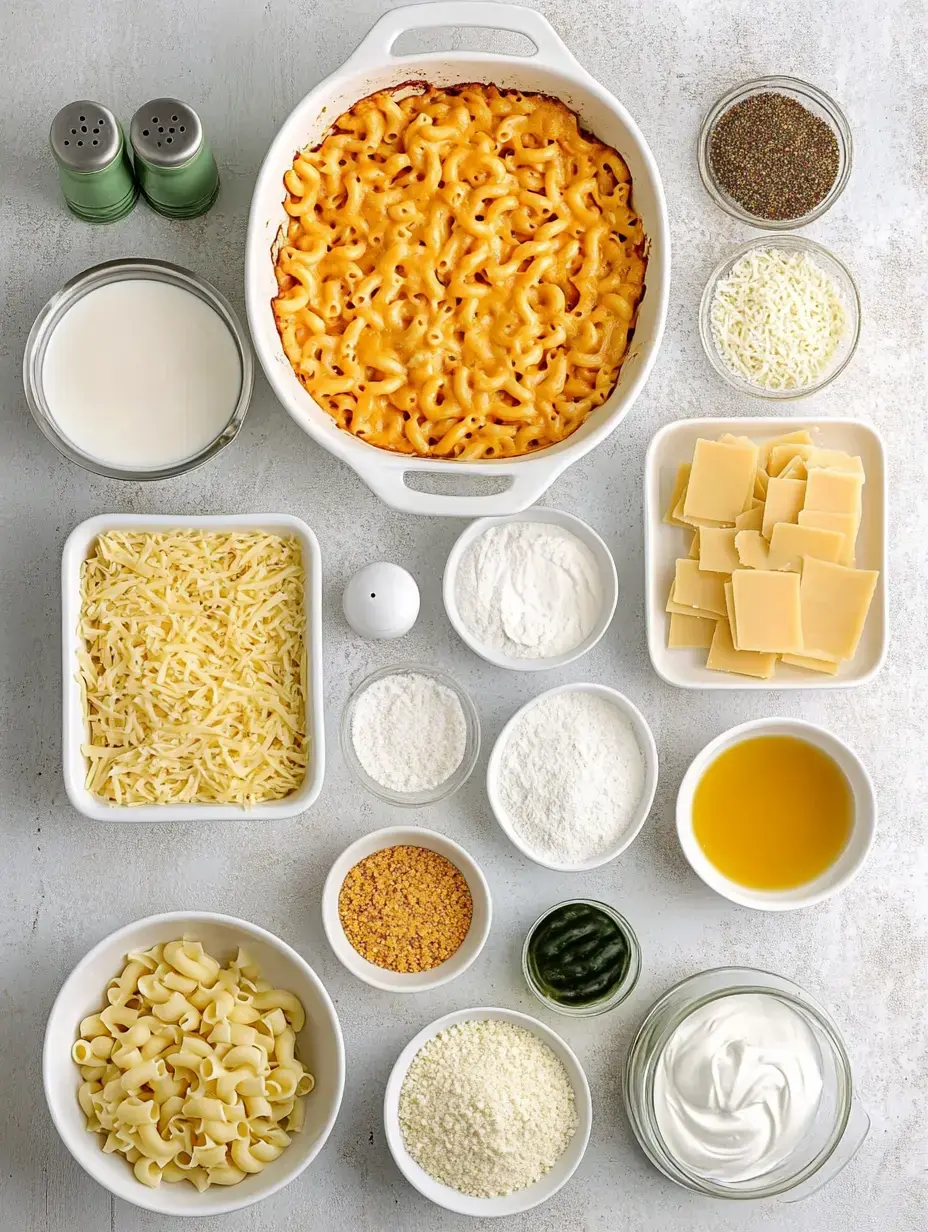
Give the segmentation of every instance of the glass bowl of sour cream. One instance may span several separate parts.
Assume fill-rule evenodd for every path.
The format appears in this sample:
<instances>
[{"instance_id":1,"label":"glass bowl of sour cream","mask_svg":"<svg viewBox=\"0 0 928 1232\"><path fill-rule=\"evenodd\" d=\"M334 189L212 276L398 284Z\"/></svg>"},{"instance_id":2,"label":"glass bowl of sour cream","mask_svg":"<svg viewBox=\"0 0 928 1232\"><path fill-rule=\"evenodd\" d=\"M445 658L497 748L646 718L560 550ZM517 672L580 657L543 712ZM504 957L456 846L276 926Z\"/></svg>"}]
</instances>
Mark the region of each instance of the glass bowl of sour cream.
<instances>
[{"instance_id":1,"label":"glass bowl of sour cream","mask_svg":"<svg viewBox=\"0 0 928 1232\"><path fill-rule=\"evenodd\" d=\"M651 1007L629 1051L624 1076L625 1101L632 1128L646 1156L666 1177L695 1192L719 1198L750 1200L786 1195L792 1201L806 1196L828 1182L851 1160L866 1136L871 1122L855 1097L849 1056L838 1028L823 1006L791 980L759 969L729 967L704 971L672 987Z\"/></svg>"},{"instance_id":2,"label":"glass bowl of sour cream","mask_svg":"<svg viewBox=\"0 0 928 1232\"><path fill-rule=\"evenodd\" d=\"M93 473L134 482L169 478L192 470L214 456L236 437L247 411L253 389L253 359L248 337L231 306L213 286L188 270L159 260L125 259L98 265L81 273L56 292L39 313L28 338L23 365L24 388L32 414L43 433L65 457Z\"/></svg>"}]
</instances>

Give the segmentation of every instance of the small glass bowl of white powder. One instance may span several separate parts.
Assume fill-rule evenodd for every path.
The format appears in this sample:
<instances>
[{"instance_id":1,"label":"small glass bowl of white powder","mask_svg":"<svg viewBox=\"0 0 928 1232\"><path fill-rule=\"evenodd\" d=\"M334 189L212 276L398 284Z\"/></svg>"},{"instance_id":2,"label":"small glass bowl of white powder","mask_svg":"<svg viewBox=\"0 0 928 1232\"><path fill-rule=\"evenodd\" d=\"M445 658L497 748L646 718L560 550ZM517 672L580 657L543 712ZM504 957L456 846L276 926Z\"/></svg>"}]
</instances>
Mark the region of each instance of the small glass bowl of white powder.
<instances>
[{"instance_id":1,"label":"small glass bowl of white powder","mask_svg":"<svg viewBox=\"0 0 928 1232\"><path fill-rule=\"evenodd\" d=\"M411 663L383 667L365 678L350 694L341 717L340 744L344 757L356 778L371 794L386 802L408 807L418 807L447 799L465 783L474 769L480 749L480 722L475 705L463 687L449 675L434 667Z\"/></svg>"},{"instance_id":2,"label":"small glass bowl of white powder","mask_svg":"<svg viewBox=\"0 0 928 1232\"><path fill-rule=\"evenodd\" d=\"M619 595L616 570L610 550L600 536L582 520L556 509L534 508L525 514L477 519L461 534L448 556L443 579L443 600L450 622L463 642L492 665L516 671L538 671L564 666L594 648L609 627Z\"/></svg>"}]
</instances>

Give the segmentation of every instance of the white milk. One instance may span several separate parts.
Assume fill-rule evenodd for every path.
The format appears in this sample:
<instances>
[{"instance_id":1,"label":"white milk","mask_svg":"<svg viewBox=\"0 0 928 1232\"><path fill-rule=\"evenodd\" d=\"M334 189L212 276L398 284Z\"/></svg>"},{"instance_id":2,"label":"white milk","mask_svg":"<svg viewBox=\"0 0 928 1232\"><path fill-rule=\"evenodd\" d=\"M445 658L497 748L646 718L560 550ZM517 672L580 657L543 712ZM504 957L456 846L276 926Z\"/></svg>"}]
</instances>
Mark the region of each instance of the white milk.
<instances>
[{"instance_id":1,"label":"white milk","mask_svg":"<svg viewBox=\"0 0 928 1232\"><path fill-rule=\"evenodd\" d=\"M220 315L194 293L162 281L132 278L98 287L75 302L53 330L44 354L42 380L49 411L62 434L80 451L105 464L125 469L155 469L175 464L198 453L216 439L231 419L241 390L242 368L235 339Z\"/></svg>"}]
</instances>

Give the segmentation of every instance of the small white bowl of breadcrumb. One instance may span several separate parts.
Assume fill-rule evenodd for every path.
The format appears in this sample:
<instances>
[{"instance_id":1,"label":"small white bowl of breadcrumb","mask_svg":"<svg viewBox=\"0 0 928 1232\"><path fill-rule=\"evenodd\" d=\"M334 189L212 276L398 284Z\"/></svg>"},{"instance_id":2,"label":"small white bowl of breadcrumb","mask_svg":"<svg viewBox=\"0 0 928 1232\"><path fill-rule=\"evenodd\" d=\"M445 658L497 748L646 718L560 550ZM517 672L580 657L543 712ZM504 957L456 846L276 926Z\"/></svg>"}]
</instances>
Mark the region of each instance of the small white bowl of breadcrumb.
<instances>
[{"instance_id":1,"label":"small white bowl of breadcrumb","mask_svg":"<svg viewBox=\"0 0 928 1232\"><path fill-rule=\"evenodd\" d=\"M578 1058L558 1034L533 1017L503 1008L486 1007L457 1010L438 1019L418 1033L401 1052L388 1079L384 1101L385 1134L392 1157L408 1182L421 1194L445 1209L478 1218L512 1216L536 1207L554 1195L570 1179L583 1158L591 1133L592 1107L588 1081ZM528 1114L508 1124L506 1112L517 1103ZM484 1117L481 1133L467 1122ZM434 1119L435 1134L430 1134L429 1118ZM442 1180L433 1173L446 1172Z\"/></svg>"}]
</instances>

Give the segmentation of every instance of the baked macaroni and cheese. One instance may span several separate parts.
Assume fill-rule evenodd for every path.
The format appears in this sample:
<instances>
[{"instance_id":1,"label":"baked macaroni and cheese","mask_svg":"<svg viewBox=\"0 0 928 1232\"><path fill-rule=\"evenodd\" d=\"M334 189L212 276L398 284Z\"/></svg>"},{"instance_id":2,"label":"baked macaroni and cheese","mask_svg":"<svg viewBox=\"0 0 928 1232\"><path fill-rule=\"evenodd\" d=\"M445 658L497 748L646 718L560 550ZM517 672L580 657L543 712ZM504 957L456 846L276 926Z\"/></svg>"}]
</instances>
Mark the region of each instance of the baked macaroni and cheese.
<instances>
[{"instance_id":1,"label":"baked macaroni and cheese","mask_svg":"<svg viewBox=\"0 0 928 1232\"><path fill-rule=\"evenodd\" d=\"M274 252L279 293L272 305L284 349L301 383L339 427L379 447L410 454L464 460L521 455L565 439L609 396L617 383L644 288L646 235L632 204L629 169L616 151L579 130L577 116L558 100L478 83L442 89L424 86L402 98L392 91L373 94L339 117L318 149L299 152L285 178L288 224Z\"/></svg>"}]
</instances>

